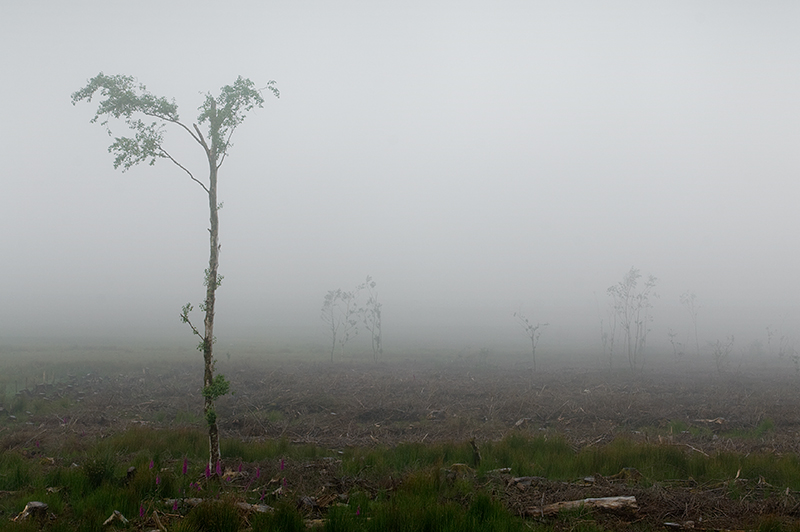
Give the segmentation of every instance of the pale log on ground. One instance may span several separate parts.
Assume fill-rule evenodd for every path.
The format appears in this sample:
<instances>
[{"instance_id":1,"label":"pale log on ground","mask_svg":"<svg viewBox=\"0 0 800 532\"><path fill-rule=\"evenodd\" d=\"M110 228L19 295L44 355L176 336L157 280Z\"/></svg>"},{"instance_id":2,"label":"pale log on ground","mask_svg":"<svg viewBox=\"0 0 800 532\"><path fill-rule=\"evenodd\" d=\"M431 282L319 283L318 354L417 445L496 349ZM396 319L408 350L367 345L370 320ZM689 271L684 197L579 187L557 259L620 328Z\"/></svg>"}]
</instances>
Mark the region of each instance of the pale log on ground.
<instances>
[{"instance_id":1,"label":"pale log on ground","mask_svg":"<svg viewBox=\"0 0 800 532\"><path fill-rule=\"evenodd\" d=\"M551 515L563 510L579 508L610 510L637 510L638 507L635 496L617 496L615 497L591 498L569 501L564 501L547 505L540 507L531 507L526 510L526 514L533 516Z\"/></svg>"}]
</instances>

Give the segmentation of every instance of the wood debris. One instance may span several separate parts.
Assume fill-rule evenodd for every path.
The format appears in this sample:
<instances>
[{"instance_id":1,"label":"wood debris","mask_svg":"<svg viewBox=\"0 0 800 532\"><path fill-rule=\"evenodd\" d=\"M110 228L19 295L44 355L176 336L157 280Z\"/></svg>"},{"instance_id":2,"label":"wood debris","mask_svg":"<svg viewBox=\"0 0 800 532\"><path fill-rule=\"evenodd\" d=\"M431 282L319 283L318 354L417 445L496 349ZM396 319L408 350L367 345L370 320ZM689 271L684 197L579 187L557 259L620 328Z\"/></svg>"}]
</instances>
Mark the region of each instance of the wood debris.
<instances>
[{"instance_id":1,"label":"wood debris","mask_svg":"<svg viewBox=\"0 0 800 532\"><path fill-rule=\"evenodd\" d=\"M526 510L526 515L537 516L552 515L564 510L580 508L616 511L623 510L638 510L638 505L635 496L619 496L615 497L591 498L569 501L564 501L546 505L539 507L531 507Z\"/></svg>"}]
</instances>

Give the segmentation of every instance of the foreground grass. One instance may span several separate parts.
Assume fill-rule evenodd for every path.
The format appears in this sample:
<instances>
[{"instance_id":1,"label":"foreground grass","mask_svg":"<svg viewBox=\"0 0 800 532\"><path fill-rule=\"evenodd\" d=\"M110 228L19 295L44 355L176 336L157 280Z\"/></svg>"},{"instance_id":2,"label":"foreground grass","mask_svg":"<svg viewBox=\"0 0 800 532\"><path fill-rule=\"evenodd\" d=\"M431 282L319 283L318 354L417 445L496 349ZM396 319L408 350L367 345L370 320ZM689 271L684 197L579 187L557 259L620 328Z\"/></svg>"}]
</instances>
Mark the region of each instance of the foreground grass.
<instances>
[{"instance_id":1,"label":"foreground grass","mask_svg":"<svg viewBox=\"0 0 800 532\"><path fill-rule=\"evenodd\" d=\"M554 480L574 481L588 475L612 476L625 468L635 468L640 486L689 479L697 485L718 483L737 478L753 478L777 490L800 490L800 459L795 455L717 453L709 456L677 446L642 444L621 438L608 445L576 451L560 437L528 437L514 433L500 441L481 443L482 460L476 465L470 443L404 444L398 446L331 450L308 445L293 445L285 440L246 443L236 440L223 440L222 453L228 459L219 467L220 479L206 469L207 444L203 432L194 429L160 430L135 428L89 445L73 446L68 440L49 450L37 442L0 453L0 530L109 530L102 523L116 510L131 521L127 526L111 525L132 530L156 529L154 510L169 531L306 530L306 519L318 519L325 530L402 531L501 531L570 529L603 530L589 515L564 514L551 520L524 520L502 505L498 484L490 481L496 469L510 468L513 476L536 476ZM340 483L326 492L336 496L323 508L297 503L307 496L321 497L320 486L303 484L310 463L322 463ZM32 499L47 503L51 517L41 521L11 522ZM235 503L268 504L276 509L270 513L243 513ZM452 476L446 472L457 462L470 468L467 476ZM764 520L764 529L781 530L781 522ZM206 501L195 507L183 501L192 497ZM727 489L732 498L741 496L732 482ZM131 467L137 468L134 475L127 474ZM164 500L175 499L170 507Z\"/></svg>"}]
</instances>

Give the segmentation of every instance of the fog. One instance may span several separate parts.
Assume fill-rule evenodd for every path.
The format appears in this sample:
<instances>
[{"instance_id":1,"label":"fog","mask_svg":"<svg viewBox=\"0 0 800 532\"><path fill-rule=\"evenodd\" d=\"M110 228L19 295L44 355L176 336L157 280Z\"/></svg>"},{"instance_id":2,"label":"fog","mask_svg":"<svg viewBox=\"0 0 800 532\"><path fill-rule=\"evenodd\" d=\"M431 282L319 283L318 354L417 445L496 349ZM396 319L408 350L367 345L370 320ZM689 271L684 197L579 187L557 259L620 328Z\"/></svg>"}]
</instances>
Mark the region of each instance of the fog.
<instances>
[{"instance_id":1,"label":"fog","mask_svg":"<svg viewBox=\"0 0 800 532\"><path fill-rule=\"evenodd\" d=\"M193 121L204 96L244 75L260 86L276 79L281 99L269 98L236 132L219 181L222 288L218 291L217 335L221 343L249 342L324 350L327 340L319 309L328 289L351 289L371 274L382 303L386 353L425 348L478 349L525 353L530 343L512 316L519 309L534 322L547 322L540 348L548 354L600 350L599 327L610 301L605 291L633 267L658 278L649 341L652 351L669 350L668 330L687 343L691 322L678 297L689 290L697 295L700 343L735 335L739 352L766 340L766 326L794 343L800 325L797 232L800 225L800 5L795 2L253 2L6 2L0 10L2 124L0 146L3 164L1 342L71 338L196 343L177 316L185 302L201 303L208 256L208 206L204 191L168 161L115 172L105 129L89 122L98 103L71 105L70 95L98 73L133 75L155 94L175 98L184 121ZM184 164L204 175L204 155L177 129L166 136ZM362 336L352 349L368 349Z\"/></svg>"}]
</instances>

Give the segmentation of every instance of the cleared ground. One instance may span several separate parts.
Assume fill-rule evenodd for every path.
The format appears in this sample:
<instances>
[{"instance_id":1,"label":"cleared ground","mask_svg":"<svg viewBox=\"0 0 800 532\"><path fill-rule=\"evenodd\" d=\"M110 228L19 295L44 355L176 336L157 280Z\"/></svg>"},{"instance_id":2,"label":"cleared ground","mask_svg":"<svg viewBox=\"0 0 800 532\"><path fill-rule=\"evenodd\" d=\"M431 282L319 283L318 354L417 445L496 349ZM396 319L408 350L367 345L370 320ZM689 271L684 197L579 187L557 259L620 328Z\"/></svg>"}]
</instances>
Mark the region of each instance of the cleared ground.
<instances>
[{"instance_id":1,"label":"cleared ground","mask_svg":"<svg viewBox=\"0 0 800 532\"><path fill-rule=\"evenodd\" d=\"M791 366L715 372L677 365L638 372L566 367L533 373L524 361L498 363L455 356L366 362L320 362L293 355L222 359L220 369L230 378L235 394L218 402L223 436L249 442L275 438L337 450L412 442L428 444L474 440L479 448L513 434L563 436L575 450L605 445L620 437L678 448L687 454L713 455L718 452L796 454L800 445L800 379ZM121 357L119 353L94 353L89 361L55 363L42 358L26 361L18 359L5 378L6 396L0 428L3 449L25 449L34 441L51 448L68 438L99 438L141 425L157 428L201 425L200 358L148 358L144 361ZM692 484L692 479L676 479L673 484L638 486L636 473L610 478L586 470L591 479L534 480L525 485L512 481L515 472L499 473L487 481L506 506L520 513L544 503L587 497L635 495L642 509L637 514L608 517L608 527L644 520L652 524L690 521L703 517L717 527L730 527L755 514L797 519L800 500L794 491L763 483L757 478L727 478L711 485ZM297 482L311 495L332 484L369 491L387 488L356 478L343 479L329 466L317 480L304 474L313 464L296 464ZM748 495L739 500L729 497L732 485Z\"/></svg>"}]
</instances>

